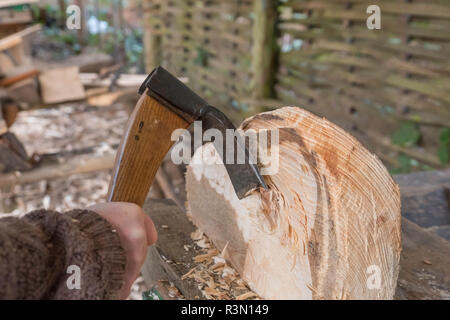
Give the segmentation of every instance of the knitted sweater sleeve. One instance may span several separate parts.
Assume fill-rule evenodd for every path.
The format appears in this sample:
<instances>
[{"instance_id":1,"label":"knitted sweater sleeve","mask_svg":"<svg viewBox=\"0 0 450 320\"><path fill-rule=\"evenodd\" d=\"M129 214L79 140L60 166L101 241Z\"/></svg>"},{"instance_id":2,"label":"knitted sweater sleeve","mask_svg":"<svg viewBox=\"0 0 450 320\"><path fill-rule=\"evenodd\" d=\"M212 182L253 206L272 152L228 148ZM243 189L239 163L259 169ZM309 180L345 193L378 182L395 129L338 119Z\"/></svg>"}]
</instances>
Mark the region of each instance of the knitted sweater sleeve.
<instances>
[{"instance_id":1,"label":"knitted sweater sleeve","mask_svg":"<svg viewBox=\"0 0 450 320\"><path fill-rule=\"evenodd\" d=\"M88 210L73 210L63 214L48 210L36 210L21 218L13 217L0 218L0 299L118 299L123 282L126 259L124 251L121 246L119 237L109 222L96 213Z\"/></svg>"}]
</instances>

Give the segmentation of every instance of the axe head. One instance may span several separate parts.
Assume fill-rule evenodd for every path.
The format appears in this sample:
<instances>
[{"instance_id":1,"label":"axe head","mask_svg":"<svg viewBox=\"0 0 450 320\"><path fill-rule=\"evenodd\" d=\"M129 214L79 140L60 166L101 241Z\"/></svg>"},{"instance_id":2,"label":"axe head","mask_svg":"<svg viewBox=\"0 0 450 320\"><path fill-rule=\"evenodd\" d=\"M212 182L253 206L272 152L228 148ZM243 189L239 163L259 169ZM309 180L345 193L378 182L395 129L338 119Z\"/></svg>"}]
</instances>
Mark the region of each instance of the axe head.
<instances>
[{"instance_id":1,"label":"axe head","mask_svg":"<svg viewBox=\"0 0 450 320\"><path fill-rule=\"evenodd\" d=\"M250 191L260 187L268 189L256 164L251 161L252 157L242 138L237 134L232 135L235 155L239 153L246 155L244 163L240 164L235 161L228 163L225 158L227 153L225 147L232 142L227 140L227 129L237 130L231 121L219 110L211 106L179 80L162 67L157 67L149 75L139 89L141 97L131 116L127 126L127 130L118 151L109 191L109 200L133 202L142 205L151 183L162 160L173 143L170 138L171 130L182 127L186 128L195 121L202 121L202 127L203 131L214 128L222 132L223 142L223 150L217 150L223 161L238 198L242 199ZM127 176L149 181L137 187L144 189L138 198L134 198L133 183ZM152 150L155 154L151 156L143 154ZM141 167L143 172L139 173L134 172ZM121 167L129 169L121 171Z\"/></svg>"}]
</instances>

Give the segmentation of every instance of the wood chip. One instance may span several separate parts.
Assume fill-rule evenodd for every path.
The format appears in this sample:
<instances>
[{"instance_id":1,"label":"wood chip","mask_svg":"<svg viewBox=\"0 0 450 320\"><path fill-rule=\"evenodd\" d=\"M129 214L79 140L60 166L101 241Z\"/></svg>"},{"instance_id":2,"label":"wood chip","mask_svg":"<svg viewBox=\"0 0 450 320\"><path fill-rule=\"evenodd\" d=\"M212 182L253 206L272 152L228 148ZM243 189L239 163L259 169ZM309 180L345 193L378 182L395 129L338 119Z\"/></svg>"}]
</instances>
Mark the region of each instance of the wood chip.
<instances>
[{"instance_id":1,"label":"wood chip","mask_svg":"<svg viewBox=\"0 0 450 320\"><path fill-rule=\"evenodd\" d=\"M220 292L212 288L208 287L204 290L208 295L221 296L222 294Z\"/></svg>"},{"instance_id":2,"label":"wood chip","mask_svg":"<svg viewBox=\"0 0 450 320\"><path fill-rule=\"evenodd\" d=\"M185 279L190 277L196 269L196 267L194 267L181 277L181 280L185 280Z\"/></svg>"},{"instance_id":3,"label":"wood chip","mask_svg":"<svg viewBox=\"0 0 450 320\"><path fill-rule=\"evenodd\" d=\"M222 270L224 268L225 264L225 263L220 262L215 264L214 264L210 269L214 271L218 270Z\"/></svg>"},{"instance_id":4,"label":"wood chip","mask_svg":"<svg viewBox=\"0 0 450 320\"><path fill-rule=\"evenodd\" d=\"M206 248L210 248L210 244L204 239L202 239L200 240L195 242L198 247L199 245L199 247L204 249Z\"/></svg>"},{"instance_id":5,"label":"wood chip","mask_svg":"<svg viewBox=\"0 0 450 320\"><path fill-rule=\"evenodd\" d=\"M214 289L216 288L216 285L213 278L211 277L207 282L208 287Z\"/></svg>"},{"instance_id":6,"label":"wood chip","mask_svg":"<svg viewBox=\"0 0 450 320\"><path fill-rule=\"evenodd\" d=\"M194 261L198 263L201 262L206 261L211 259L210 255L206 254L200 254L202 255L198 255L193 258Z\"/></svg>"},{"instance_id":7,"label":"wood chip","mask_svg":"<svg viewBox=\"0 0 450 320\"><path fill-rule=\"evenodd\" d=\"M194 240L198 240L202 239L203 235L203 231L202 233L198 228L196 231L191 233L191 239Z\"/></svg>"},{"instance_id":8,"label":"wood chip","mask_svg":"<svg viewBox=\"0 0 450 320\"><path fill-rule=\"evenodd\" d=\"M425 259L424 258L423 263L424 263L428 265L432 265L432 264L429 260Z\"/></svg>"},{"instance_id":9,"label":"wood chip","mask_svg":"<svg viewBox=\"0 0 450 320\"><path fill-rule=\"evenodd\" d=\"M236 297L236 300L246 300L248 299L257 297L258 296L254 293L252 292L249 292L245 293Z\"/></svg>"}]
</instances>

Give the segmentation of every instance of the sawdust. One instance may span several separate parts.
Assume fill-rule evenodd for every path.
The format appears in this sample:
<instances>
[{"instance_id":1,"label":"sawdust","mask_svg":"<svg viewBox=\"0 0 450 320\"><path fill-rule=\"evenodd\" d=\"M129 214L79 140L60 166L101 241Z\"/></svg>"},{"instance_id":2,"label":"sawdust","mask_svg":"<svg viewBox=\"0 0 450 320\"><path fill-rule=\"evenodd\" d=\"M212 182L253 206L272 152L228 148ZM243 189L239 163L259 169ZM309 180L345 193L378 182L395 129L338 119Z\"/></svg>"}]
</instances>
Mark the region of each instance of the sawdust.
<instances>
[{"instance_id":1,"label":"sawdust","mask_svg":"<svg viewBox=\"0 0 450 320\"><path fill-rule=\"evenodd\" d=\"M18 118L11 129L24 145L28 155L68 152L90 147L93 153L101 155L115 153L114 147L119 144L128 115L122 106L116 105L105 108L94 108L81 103L75 103L59 106L58 108L23 111L18 114ZM105 200L110 177L109 170L87 174L73 175L67 178L42 181L25 185L18 185L1 191L0 198L0 212L22 215L32 210L40 208L52 209L63 212L75 208L82 208Z\"/></svg>"},{"instance_id":2,"label":"sawdust","mask_svg":"<svg viewBox=\"0 0 450 320\"><path fill-rule=\"evenodd\" d=\"M196 266L183 275L181 279L193 279L206 299L219 300L236 300L259 299L258 295L252 292L232 266L229 265L225 259L227 245L221 253L215 248L207 237L198 229L190 235L193 241L202 249L202 253L192 258Z\"/></svg>"}]
</instances>

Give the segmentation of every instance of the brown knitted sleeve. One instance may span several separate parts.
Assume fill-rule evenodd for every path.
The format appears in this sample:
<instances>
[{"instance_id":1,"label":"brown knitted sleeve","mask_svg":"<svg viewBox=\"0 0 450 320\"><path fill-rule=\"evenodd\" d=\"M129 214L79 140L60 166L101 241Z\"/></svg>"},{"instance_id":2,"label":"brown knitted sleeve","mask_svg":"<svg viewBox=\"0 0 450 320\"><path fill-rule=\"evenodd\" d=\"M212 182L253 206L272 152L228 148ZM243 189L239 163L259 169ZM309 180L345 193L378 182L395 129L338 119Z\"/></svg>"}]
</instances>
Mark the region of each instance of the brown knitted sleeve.
<instances>
[{"instance_id":1,"label":"brown knitted sleeve","mask_svg":"<svg viewBox=\"0 0 450 320\"><path fill-rule=\"evenodd\" d=\"M36 210L22 218L10 217L0 219L0 299L118 299L123 281L126 259L125 254L121 246L119 237L109 222L96 213L88 210L73 210L63 214L54 211L44 210ZM78 277L80 281L76 281L74 277Z\"/></svg>"}]
</instances>

